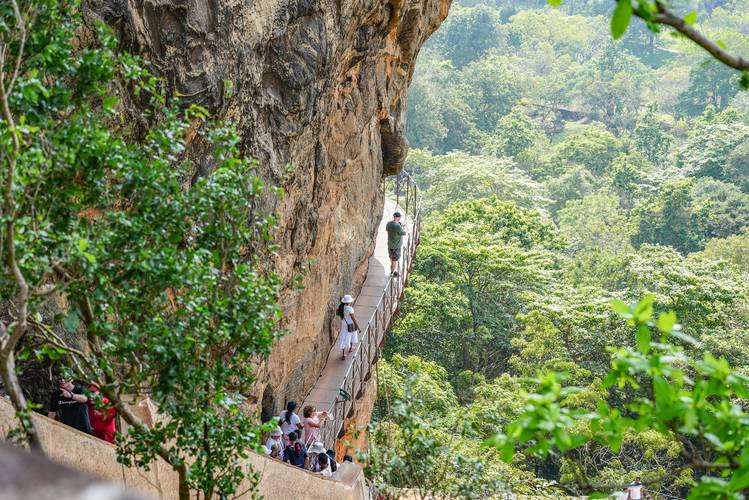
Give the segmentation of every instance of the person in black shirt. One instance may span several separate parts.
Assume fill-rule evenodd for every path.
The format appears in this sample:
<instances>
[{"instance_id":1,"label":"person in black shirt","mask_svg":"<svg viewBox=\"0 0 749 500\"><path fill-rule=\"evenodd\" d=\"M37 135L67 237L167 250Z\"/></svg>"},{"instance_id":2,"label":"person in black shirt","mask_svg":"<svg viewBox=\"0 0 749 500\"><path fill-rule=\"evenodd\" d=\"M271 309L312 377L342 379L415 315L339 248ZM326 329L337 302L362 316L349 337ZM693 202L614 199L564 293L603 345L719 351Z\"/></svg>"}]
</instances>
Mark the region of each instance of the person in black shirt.
<instances>
[{"instance_id":1,"label":"person in black shirt","mask_svg":"<svg viewBox=\"0 0 749 500\"><path fill-rule=\"evenodd\" d=\"M59 387L52 395L50 402L48 416L65 424L88 434L92 434L92 428L89 417L87 404L88 398L85 394L83 388L66 379L59 379Z\"/></svg>"},{"instance_id":2,"label":"person in black shirt","mask_svg":"<svg viewBox=\"0 0 749 500\"><path fill-rule=\"evenodd\" d=\"M283 457L283 461L299 467L304 467L307 457L307 452L306 448L299 439L297 432L291 432L289 435L290 444L284 448Z\"/></svg>"}]
</instances>

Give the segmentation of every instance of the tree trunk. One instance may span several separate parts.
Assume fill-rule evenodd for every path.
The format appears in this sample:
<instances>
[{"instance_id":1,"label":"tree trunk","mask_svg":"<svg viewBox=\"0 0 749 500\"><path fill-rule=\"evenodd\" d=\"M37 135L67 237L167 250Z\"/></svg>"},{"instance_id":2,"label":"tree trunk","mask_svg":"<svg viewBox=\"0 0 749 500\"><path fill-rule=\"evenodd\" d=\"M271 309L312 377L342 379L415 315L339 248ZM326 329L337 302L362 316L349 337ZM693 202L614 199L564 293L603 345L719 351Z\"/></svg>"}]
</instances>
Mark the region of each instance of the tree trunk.
<instances>
[{"instance_id":1,"label":"tree trunk","mask_svg":"<svg viewBox=\"0 0 749 500\"><path fill-rule=\"evenodd\" d=\"M190 500L190 489L187 480L187 473L186 466L182 465L176 469L179 475L179 500Z\"/></svg>"},{"instance_id":2,"label":"tree trunk","mask_svg":"<svg viewBox=\"0 0 749 500\"><path fill-rule=\"evenodd\" d=\"M5 354L0 354L0 370L4 386L15 409L22 427L25 433L27 441L32 452L38 453L44 455L44 450L37 429L33 420L26 400L15 372L15 361L13 349Z\"/></svg>"}]
</instances>

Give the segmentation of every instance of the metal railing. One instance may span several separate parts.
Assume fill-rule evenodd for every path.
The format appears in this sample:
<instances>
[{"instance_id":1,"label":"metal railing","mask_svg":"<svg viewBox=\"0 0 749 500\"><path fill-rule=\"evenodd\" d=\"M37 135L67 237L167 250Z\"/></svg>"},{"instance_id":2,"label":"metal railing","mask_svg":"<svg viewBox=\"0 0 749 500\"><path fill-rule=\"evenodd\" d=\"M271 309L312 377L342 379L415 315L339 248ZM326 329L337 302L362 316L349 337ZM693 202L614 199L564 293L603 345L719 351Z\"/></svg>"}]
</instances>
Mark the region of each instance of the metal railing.
<instances>
[{"instance_id":1,"label":"metal railing","mask_svg":"<svg viewBox=\"0 0 749 500\"><path fill-rule=\"evenodd\" d=\"M403 254L398 264L398 276L389 278L378 301L373 317L360 333L360 342L354 354L353 362L350 366L339 389L335 402L327 410L331 417L323 421L318 437L329 448L335 448L335 442L345 434L345 420L352 416L357 399L363 395L365 384L372 376L372 367L377 362L384 337L397 310L399 300L403 292L419 241L421 218L421 195L417 184L408 173L404 172L395 177L387 178L383 184L384 196L393 200L405 217L407 228L410 227L406 244L403 249Z\"/></svg>"}]
</instances>

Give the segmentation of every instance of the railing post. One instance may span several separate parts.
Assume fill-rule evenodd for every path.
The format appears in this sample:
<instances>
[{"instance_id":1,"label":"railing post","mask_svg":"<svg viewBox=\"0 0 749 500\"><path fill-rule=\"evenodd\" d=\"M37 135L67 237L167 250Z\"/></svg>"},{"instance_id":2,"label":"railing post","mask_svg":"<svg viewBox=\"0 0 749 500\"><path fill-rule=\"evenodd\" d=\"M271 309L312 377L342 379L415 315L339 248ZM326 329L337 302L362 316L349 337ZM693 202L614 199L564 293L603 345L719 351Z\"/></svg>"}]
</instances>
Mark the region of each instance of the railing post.
<instances>
[{"instance_id":1,"label":"railing post","mask_svg":"<svg viewBox=\"0 0 749 500\"><path fill-rule=\"evenodd\" d=\"M372 357L371 354L371 347L372 343L370 337L370 341L368 343L367 348L367 352L368 366L368 370L372 371L371 370ZM378 319L378 311L375 311L374 319L375 327L375 342L378 336L377 332L379 322Z\"/></svg>"},{"instance_id":2,"label":"railing post","mask_svg":"<svg viewBox=\"0 0 749 500\"><path fill-rule=\"evenodd\" d=\"M359 360L360 368L359 376L360 382L360 392L364 393L364 385L365 371L366 367L364 363L364 359L363 355L361 355Z\"/></svg>"},{"instance_id":3,"label":"railing post","mask_svg":"<svg viewBox=\"0 0 749 500\"><path fill-rule=\"evenodd\" d=\"M400 173L396 178L396 205L399 206L400 204L400 180L401 178Z\"/></svg>"},{"instance_id":4,"label":"railing post","mask_svg":"<svg viewBox=\"0 0 749 500\"><path fill-rule=\"evenodd\" d=\"M406 204L405 208L406 220L410 212L409 208L410 204L411 181L409 183L407 178L406 187L406 200L405 204Z\"/></svg>"}]
</instances>

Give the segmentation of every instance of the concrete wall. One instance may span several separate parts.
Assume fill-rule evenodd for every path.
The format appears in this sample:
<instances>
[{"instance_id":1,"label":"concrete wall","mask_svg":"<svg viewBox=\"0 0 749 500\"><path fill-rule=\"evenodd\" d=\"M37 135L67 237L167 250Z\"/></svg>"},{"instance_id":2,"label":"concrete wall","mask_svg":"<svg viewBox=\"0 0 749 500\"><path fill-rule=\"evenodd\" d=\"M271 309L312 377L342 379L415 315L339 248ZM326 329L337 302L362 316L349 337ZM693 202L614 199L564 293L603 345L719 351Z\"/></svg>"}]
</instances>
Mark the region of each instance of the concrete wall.
<instances>
[{"instance_id":1,"label":"concrete wall","mask_svg":"<svg viewBox=\"0 0 749 500\"><path fill-rule=\"evenodd\" d=\"M178 498L178 478L168 464L160 459L152 466L150 471L125 467L117 462L115 446L40 415L33 415L45 449L51 460L125 486L151 497L170 500ZM267 499L296 499L357 500L369 498L363 472L359 466L354 464L342 464L334 479L328 479L290 465L252 453L247 465L252 467L262 475L257 492ZM0 397L0 437L5 438L9 430L17 426L14 409L6 399ZM241 484L237 493L245 492L250 484ZM250 493L244 493L238 498L250 498Z\"/></svg>"}]
</instances>

